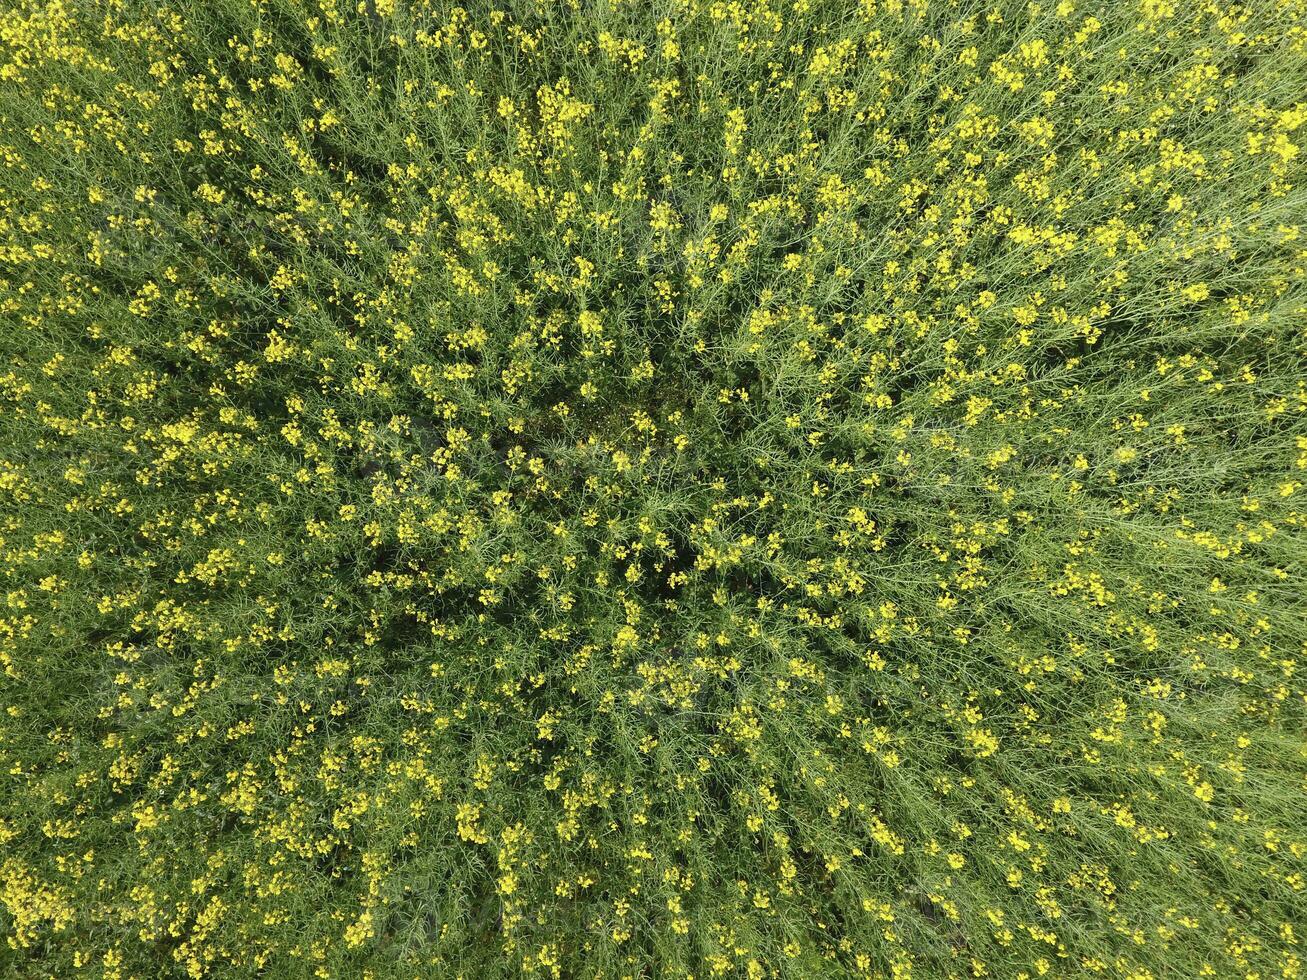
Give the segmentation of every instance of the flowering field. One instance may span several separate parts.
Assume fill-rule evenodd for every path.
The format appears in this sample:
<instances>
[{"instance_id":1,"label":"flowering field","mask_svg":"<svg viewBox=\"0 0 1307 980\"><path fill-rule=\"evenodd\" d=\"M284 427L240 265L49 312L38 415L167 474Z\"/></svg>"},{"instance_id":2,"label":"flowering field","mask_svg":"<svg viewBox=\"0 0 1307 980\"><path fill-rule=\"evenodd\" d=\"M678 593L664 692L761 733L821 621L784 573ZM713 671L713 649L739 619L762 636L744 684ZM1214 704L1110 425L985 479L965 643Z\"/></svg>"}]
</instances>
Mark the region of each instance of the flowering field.
<instances>
[{"instance_id":1,"label":"flowering field","mask_svg":"<svg viewBox=\"0 0 1307 980\"><path fill-rule=\"evenodd\" d=\"M0 17L0 978L946 978L1291 978L1307 975L1307 7L1305 0L994 0L503 0L501 5L423 0L9 0Z\"/></svg>"}]
</instances>

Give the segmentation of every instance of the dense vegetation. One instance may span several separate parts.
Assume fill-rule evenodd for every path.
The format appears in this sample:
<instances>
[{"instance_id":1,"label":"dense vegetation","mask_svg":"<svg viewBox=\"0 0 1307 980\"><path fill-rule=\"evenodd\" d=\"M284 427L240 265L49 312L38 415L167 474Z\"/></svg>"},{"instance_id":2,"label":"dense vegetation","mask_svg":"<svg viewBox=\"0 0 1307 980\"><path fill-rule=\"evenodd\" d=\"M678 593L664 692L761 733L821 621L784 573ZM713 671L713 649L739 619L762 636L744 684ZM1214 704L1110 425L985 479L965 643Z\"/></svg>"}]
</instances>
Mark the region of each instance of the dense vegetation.
<instances>
[{"instance_id":1,"label":"dense vegetation","mask_svg":"<svg viewBox=\"0 0 1307 980\"><path fill-rule=\"evenodd\" d=\"M1299 977L1307 933L1307 513L1307 8L1302 1L625 0L449 5L441 0L11 0L0 14L0 927L0 975L17 978L306 977L376 978Z\"/></svg>"}]
</instances>

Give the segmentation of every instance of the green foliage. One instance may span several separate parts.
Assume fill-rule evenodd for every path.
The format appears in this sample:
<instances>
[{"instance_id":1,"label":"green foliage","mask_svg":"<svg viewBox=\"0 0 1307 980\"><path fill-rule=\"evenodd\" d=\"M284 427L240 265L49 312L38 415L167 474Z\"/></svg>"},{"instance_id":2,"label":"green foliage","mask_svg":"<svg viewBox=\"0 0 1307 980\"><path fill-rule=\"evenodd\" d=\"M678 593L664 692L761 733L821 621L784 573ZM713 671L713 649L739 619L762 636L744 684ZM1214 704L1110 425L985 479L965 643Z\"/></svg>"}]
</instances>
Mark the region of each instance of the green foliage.
<instances>
[{"instance_id":1,"label":"green foliage","mask_svg":"<svg viewBox=\"0 0 1307 980\"><path fill-rule=\"evenodd\" d=\"M1164 0L977 4L915 0L473 3L307 0L17 0L0 13L0 927L0 975L17 978L302 977L1298 977L1307 921L1307 696L1298 659L1307 655L1307 288L1305 284L1307 9L1300 0L1230 6Z\"/></svg>"}]
</instances>

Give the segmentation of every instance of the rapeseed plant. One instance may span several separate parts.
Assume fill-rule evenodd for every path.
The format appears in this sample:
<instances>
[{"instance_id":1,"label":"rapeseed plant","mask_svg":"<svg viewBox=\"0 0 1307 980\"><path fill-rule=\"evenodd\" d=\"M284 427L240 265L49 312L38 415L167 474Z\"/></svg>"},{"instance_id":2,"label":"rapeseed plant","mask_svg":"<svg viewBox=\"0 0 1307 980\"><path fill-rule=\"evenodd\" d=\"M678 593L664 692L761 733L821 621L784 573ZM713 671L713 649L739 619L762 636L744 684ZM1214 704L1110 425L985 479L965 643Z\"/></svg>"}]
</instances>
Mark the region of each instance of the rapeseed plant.
<instances>
[{"instance_id":1,"label":"rapeseed plant","mask_svg":"<svg viewBox=\"0 0 1307 980\"><path fill-rule=\"evenodd\" d=\"M1307 7L1302 0L993 0L514 0L456 5L434 0L11 0L0 15L0 975L18 978L298 977L353 978L1300 977L1307 924L1307 687L1307 235Z\"/></svg>"}]
</instances>

